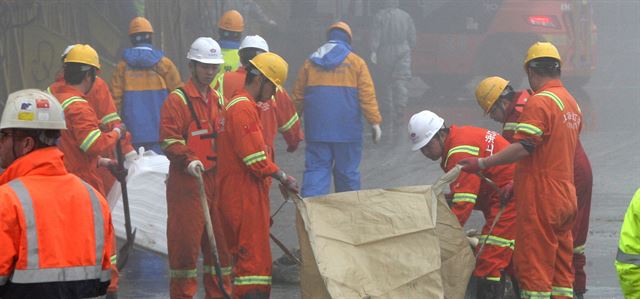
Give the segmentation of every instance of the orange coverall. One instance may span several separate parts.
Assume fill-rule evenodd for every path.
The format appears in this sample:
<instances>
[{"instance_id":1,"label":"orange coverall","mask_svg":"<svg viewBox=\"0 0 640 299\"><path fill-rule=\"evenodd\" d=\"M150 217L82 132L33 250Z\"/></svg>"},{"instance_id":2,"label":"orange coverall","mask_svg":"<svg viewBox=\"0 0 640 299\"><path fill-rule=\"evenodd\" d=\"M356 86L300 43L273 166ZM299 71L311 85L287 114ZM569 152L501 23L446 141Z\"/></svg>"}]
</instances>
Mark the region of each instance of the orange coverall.
<instances>
[{"instance_id":1,"label":"orange coverall","mask_svg":"<svg viewBox=\"0 0 640 299\"><path fill-rule=\"evenodd\" d=\"M514 138L515 142L524 142L535 145L532 152L526 157L517 162L514 180L514 193L518 200L517 210L518 218L514 262L516 274L520 281L522 298L539 298L543 297L566 298L573 298L573 286L574 276L572 268L573 242L571 231L575 220L577 208L574 180L574 159L580 131L582 127L580 110L576 102L559 80L551 80L530 97L518 121Z\"/></svg>"},{"instance_id":2,"label":"orange coverall","mask_svg":"<svg viewBox=\"0 0 640 299\"><path fill-rule=\"evenodd\" d=\"M572 230L573 242L573 264L575 279L573 287L575 293L586 293L586 273L584 268L586 263L585 248L589 227L589 222L591 203L593 180L591 165L589 160L581 144L579 139L576 146L576 151L574 161L574 183L576 188L577 204L578 209L575 223ZM530 94L527 89L518 93L516 102L511 107L507 108L505 121L502 134L509 142L513 142L513 138L518 119Z\"/></svg>"},{"instance_id":3,"label":"orange coverall","mask_svg":"<svg viewBox=\"0 0 640 299\"><path fill-rule=\"evenodd\" d=\"M86 95L86 99L95 112L97 117L100 121L100 127L103 132L110 132L114 127L122 122L120 117L117 112L111 93L107 84L102 78L96 76L96 80L90 91ZM107 168L100 167L96 170L103 183L103 187L106 194L110 191L116 179ZM50 93L64 84L64 79L61 72L56 77L56 81L46 89ZM126 140L121 141L123 148L123 155L134 150L130 143L130 134L127 134ZM102 157L114 159L115 157L113 149L110 149L100 155Z\"/></svg>"},{"instance_id":4,"label":"orange coverall","mask_svg":"<svg viewBox=\"0 0 640 299\"><path fill-rule=\"evenodd\" d=\"M511 262L514 247L516 215L515 200L509 201L490 235L488 235L491 226L501 207L499 194L492 186L475 174L461 172L459 176L450 186L453 199L452 212L456 215L462 226L466 223L473 209L481 210L486 222L482 230L481 242L486 242L482 253L477 260L474 276L492 281L500 281L502 272ZM502 150L510 144L506 140L495 132L481 128L467 126L461 127L451 126L447 138L444 143L444 148L441 166L446 173L456 166L460 160L469 157L487 157ZM489 168L481 173L501 187L511 182L513 178L514 164L510 164Z\"/></svg>"},{"instance_id":5,"label":"orange coverall","mask_svg":"<svg viewBox=\"0 0 640 299\"><path fill-rule=\"evenodd\" d=\"M289 95L285 89L278 88L273 98L269 101L257 103L260 117L263 128L263 136L272 156L275 161L275 139L278 131L281 133L286 142L289 147L296 147L300 141L304 140L304 134L301 127L301 123L295 107ZM245 67L240 67L236 71L223 73L219 78L215 86L216 90L223 95L225 99L232 99L234 95L244 87L246 72Z\"/></svg>"},{"instance_id":6,"label":"orange coverall","mask_svg":"<svg viewBox=\"0 0 640 299\"><path fill-rule=\"evenodd\" d=\"M109 208L103 196L89 185L67 171L64 166L63 153L54 146L36 150L14 161L0 177L0 270L0 298L93 298L106 293L110 277L110 258L112 246L113 233Z\"/></svg>"},{"instance_id":7,"label":"orange coverall","mask_svg":"<svg viewBox=\"0 0 640 299\"><path fill-rule=\"evenodd\" d=\"M170 93L161 110L160 134L163 150L170 162L166 194L168 215L167 222L167 235L170 275L170 298L192 298L197 293L197 263L200 250L202 250L204 258L203 280L207 298L222 298L215 275L209 242L206 232L197 178L187 173L187 166L191 161L198 160L205 163L206 157L197 156L191 141L196 140L204 129L213 129L217 126L219 95L209 86L205 101L191 79L185 85L182 91L177 89ZM207 169L202 175L219 254L223 264L227 265L224 242L217 205L214 195L215 177L215 163L213 168ZM208 155L214 155L215 138L208 138L203 144L211 151ZM194 118L189 107L190 102L202 128L193 130ZM230 267L222 270L226 275L230 274Z\"/></svg>"},{"instance_id":8,"label":"orange coverall","mask_svg":"<svg viewBox=\"0 0 640 299\"><path fill-rule=\"evenodd\" d=\"M216 183L227 241L231 255L234 261L234 299L252 295L256 298L268 298L271 290L271 280L272 260L269 241L270 211L269 198L270 176L279 169L273 162L263 136L263 131L257 106L252 96L243 88L225 107L225 124L219 136L218 150L219 164Z\"/></svg>"}]
</instances>

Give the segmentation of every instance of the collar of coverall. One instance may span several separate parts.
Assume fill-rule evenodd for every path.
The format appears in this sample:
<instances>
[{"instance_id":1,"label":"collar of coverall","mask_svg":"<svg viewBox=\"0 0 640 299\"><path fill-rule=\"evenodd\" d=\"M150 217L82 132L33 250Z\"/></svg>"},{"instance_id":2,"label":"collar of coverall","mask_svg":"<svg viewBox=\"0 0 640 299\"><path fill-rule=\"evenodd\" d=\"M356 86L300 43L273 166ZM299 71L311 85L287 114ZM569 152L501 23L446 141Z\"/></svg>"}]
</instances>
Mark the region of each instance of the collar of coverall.
<instances>
[{"instance_id":1,"label":"collar of coverall","mask_svg":"<svg viewBox=\"0 0 640 299\"><path fill-rule=\"evenodd\" d=\"M186 93L190 100L198 99L199 100L203 102L204 102L204 101L200 92L197 88L194 82L193 83L194 78L190 78L190 79L183 87L183 89ZM212 88L209 86L207 86L207 91L208 89L207 96L211 98L209 100L217 101L218 100L214 93Z\"/></svg>"},{"instance_id":2,"label":"collar of coverall","mask_svg":"<svg viewBox=\"0 0 640 299\"><path fill-rule=\"evenodd\" d=\"M546 82L546 83L542 85L543 86L534 92L537 93L541 91L546 90L550 88L557 87L563 87L563 85L560 79L553 79Z\"/></svg>"}]
</instances>

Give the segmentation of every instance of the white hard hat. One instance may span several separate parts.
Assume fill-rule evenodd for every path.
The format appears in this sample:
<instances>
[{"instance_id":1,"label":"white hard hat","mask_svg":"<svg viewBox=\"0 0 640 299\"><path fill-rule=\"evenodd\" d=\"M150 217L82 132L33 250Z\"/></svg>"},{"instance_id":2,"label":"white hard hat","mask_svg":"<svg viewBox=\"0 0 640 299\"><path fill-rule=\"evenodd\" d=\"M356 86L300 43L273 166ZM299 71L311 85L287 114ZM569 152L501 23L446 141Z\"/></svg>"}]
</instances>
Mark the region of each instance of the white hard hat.
<instances>
[{"instance_id":1,"label":"white hard hat","mask_svg":"<svg viewBox=\"0 0 640 299\"><path fill-rule=\"evenodd\" d=\"M43 91L35 89L25 89L10 94L5 105L0 122L0 129L13 128L36 129L48 129L52 130L61 129L66 129L66 122L62 106L56 98L52 95Z\"/></svg>"},{"instance_id":2,"label":"white hard hat","mask_svg":"<svg viewBox=\"0 0 640 299\"><path fill-rule=\"evenodd\" d=\"M249 36L246 36L242 41L239 47L239 51L245 48L255 48L260 49L266 52L269 52L269 48L267 42L261 36L257 35L253 35Z\"/></svg>"},{"instance_id":3,"label":"white hard hat","mask_svg":"<svg viewBox=\"0 0 640 299\"><path fill-rule=\"evenodd\" d=\"M419 150L427 144L443 126L444 120L433 112L426 110L424 110L412 116L409 122L408 129L409 136L412 142L412 150L415 151Z\"/></svg>"},{"instance_id":4,"label":"white hard hat","mask_svg":"<svg viewBox=\"0 0 640 299\"><path fill-rule=\"evenodd\" d=\"M194 60L206 64L223 64L224 60L222 56L221 49L219 45L216 41L209 37L199 37L193 42L189 51L187 55L187 59Z\"/></svg>"}]
</instances>

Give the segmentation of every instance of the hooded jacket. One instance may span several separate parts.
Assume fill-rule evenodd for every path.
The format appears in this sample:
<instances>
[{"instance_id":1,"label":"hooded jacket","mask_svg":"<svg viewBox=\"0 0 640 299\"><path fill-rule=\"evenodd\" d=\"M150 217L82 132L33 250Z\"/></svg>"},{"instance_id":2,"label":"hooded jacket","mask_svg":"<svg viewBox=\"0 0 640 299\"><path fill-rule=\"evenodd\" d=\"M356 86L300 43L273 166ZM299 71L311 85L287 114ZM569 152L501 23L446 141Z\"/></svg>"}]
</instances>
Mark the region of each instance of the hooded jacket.
<instances>
[{"instance_id":1,"label":"hooded jacket","mask_svg":"<svg viewBox=\"0 0 640 299\"><path fill-rule=\"evenodd\" d=\"M159 142L160 109L170 91L182 85L180 76L174 64L159 50L153 49L151 45L141 44L135 47L124 49L123 58L118 64L112 78L112 92L116 106L120 111L124 122L132 135L132 143L136 144L143 143L152 143Z\"/></svg>"}]
</instances>

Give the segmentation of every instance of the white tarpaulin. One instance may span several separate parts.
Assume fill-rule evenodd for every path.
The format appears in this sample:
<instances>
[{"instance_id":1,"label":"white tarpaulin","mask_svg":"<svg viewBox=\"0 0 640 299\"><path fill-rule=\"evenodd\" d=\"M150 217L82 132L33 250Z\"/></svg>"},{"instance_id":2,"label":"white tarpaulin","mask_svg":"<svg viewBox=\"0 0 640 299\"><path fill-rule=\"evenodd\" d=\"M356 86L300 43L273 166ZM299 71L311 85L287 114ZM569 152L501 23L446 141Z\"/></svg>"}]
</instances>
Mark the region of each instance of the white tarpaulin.
<instances>
[{"instance_id":1,"label":"white tarpaulin","mask_svg":"<svg viewBox=\"0 0 640 299\"><path fill-rule=\"evenodd\" d=\"M442 187L457 177L459 169L442 177L434 186L420 186L347 192L312 198L297 202L299 213L298 231L303 262L301 281L303 298L463 298L468 281L475 264L475 260L465 235L456 218L449 209L442 194Z\"/></svg>"}]
</instances>

